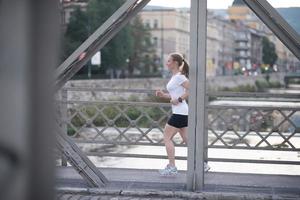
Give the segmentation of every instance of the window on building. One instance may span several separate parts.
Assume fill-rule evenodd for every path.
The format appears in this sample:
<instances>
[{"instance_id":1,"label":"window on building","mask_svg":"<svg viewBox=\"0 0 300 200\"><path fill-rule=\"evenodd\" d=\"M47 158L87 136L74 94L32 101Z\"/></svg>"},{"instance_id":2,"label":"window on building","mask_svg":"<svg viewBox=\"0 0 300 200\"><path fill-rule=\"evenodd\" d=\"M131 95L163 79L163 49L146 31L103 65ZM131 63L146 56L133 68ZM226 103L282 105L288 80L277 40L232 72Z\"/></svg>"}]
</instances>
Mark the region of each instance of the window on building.
<instances>
[{"instance_id":1,"label":"window on building","mask_svg":"<svg viewBox=\"0 0 300 200\"><path fill-rule=\"evenodd\" d=\"M153 38L153 43L156 48L158 45L158 38L156 37Z\"/></svg>"},{"instance_id":2,"label":"window on building","mask_svg":"<svg viewBox=\"0 0 300 200\"><path fill-rule=\"evenodd\" d=\"M247 64L246 63L246 60L244 59L240 59L240 63L243 65Z\"/></svg>"},{"instance_id":3,"label":"window on building","mask_svg":"<svg viewBox=\"0 0 300 200\"><path fill-rule=\"evenodd\" d=\"M154 21L154 28L158 28L158 20L156 18Z\"/></svg>"},{"instance_id":4,"label":"window on building","mask_svg":"<svg viewBox=\"0 0 300 200\"><path fill-rule=\"evenodd\" d=\"M148 28L150 28L150 20L148 18L145 22L145 26Z\"/></svg>"},{"instance_id":5,"label":"window on building","mask_svg":"<svg viewBox=\"0 0 300 200\"><path fill-rule=\"evenodd\" d=\"M247 39L250 39L251 38L251 34L249 32L247 35Z\"/></svg>"}]
</instances>

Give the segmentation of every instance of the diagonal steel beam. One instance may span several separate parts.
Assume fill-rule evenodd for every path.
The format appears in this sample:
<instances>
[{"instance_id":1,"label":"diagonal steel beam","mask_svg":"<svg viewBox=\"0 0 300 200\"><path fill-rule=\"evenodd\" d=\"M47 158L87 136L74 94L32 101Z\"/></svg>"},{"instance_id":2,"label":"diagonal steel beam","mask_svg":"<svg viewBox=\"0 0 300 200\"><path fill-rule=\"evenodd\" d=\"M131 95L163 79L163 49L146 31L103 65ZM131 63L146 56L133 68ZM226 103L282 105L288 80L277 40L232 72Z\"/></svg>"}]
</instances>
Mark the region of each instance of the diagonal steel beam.
<instances>
[{"instance_id":1,"label":"diagonal steel beam","mask_svg":"<svg viewBox=\"0 0 300 200\"><path fill-rule=\"evenodd\" d=\"M244 0L244 1L249 8L269 27L272 31L287 47L299 60L300 58L300 37L299 35L273 7L265 0Z\"/></svg>"},{"instance_id":2,"label":"diagonal steel beam","mask_svg":"<svg viewBox=\"0 0 300 200\"><path fill-rule=\"evenodd\" d=\"M150 0L127 0L106 22L102 25L83 43L62 63L57 69L55 73L56 83L56 89L60 88L70 79L90 60L93 55L107 44L127 23L144 7L145 7ZM83 52L85 55L82 59L78 59Z\"/></svg>"},{"instance_id":3,"label":"diagonal steel beam","mask_svg":"<svg viewBox=\"0 0 300 200\"><path fill-rule=\"evenodd\" d=\"M91 187L100 187L104 186L109 182L106 178L96 167L79 148L67 135L60 130L60 127L57 127L56 129L58 133L56 134L57 140L57 146L63 155L64 154L69 162L74 168L88 183Z\"/></svg>"},{"instance_id":4,"label":"diagonal steel beam","mask_svg":"<svg viewBox=\"0 0 300 200\"><path fill-rule=\"evenodd\" d=\"M55 85L57 91L60 88L82 68L97 51L104 47L104 45L108 42L131 20L150 0L127 0L106 22L102 25L82 44L59 66L55 72L55 76L56 80ZM58 148L67 159L69 162L87 182L88 182L90 186L97 187L105 186L108 181L106 178L77 146L66 134L61 131L60 127L57 127L57 144ZM85 52L85 56L81 59L78 59L81 54Z\"/></svg>"}]
</instances>

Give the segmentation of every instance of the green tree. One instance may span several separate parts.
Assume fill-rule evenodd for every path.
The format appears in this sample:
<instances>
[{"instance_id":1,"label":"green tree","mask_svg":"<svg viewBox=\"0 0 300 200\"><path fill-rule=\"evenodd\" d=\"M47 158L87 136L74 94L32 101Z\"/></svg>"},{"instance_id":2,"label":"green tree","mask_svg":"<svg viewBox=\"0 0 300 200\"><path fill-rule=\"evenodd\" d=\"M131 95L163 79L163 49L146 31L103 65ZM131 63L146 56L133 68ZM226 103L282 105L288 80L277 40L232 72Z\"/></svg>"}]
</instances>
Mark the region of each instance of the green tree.
<instances>
[{"instance_id":1,"label":"green tree","mask_svg":"<svg viewBox=\"0 0 300 200\"><path fill-rule=\"evenodd\" d=\"M130 61L128 64L128 71L131 76L135 68L139 69L140 70L145 74L150 74L150 70L151 66L154 73L156 72L158 67L156 63L155 62L155 51L154 46L151 40L152 38L149 28L145 27L141 20L140 16L136 16L132 21L131 23L132 31L132 35L134 39L133 44L133 51L130 57Z\"/></svg>"},{"instance_id":2,"label":"green tree","mask_svg":"<svg viewBox=\"0 0 300 200\"><path fill-rule=\"evenodd\" d=\"M124 69L126 66L126 61L132 53L133 45L133 38L131 34L131 29L130 25L127 25L107 44L105 46L101 51L102 62L101 66L102 72L106 71L108 69ZM93 32L107 20L126 0L109 0L111 1L103 0L91 0L88 5L87 10L87 14L89 22L91 29L91 33Z\"/></svg>"},{"instance_id":3,"label":"green tree","mask_svg":"<svg viewBox=\"0 0 300 200\"><path fill-rule=\"evenodd\" d=\"M126 1L124 0L90 0L87 8L86 12L82 11L78 8L73 12L64 37L63 58L65 59L100 26ZM97 73L104 73L108 68L119 69L126 67L126 61L132 53L133 45L133 39L131 35L131 26L126 26L109 42L105 46L101 51L102 56L102 61L101 68L93 71Z\"/></svg>"},{"instance_id":4,"label":"green tree","mask_svg":"<svg viewBox=\"0 0 300 200\"><path fill-rule=\"evenodd\" d=\"M273 66L276 62L278 57L276 51L276 49L274 43L271 42L267 37L263 37L262 43L263 49L263 60L264 64L268 64L272 68Z\"/></svg>"},{"instance_id":5,"label":"green tree","mask_svg":"<svg viewBox=\"0 0 300 200\"><path fill-rule=\"evenodd\" d=\"M85 41L88 36L88 20L87 16L85 12L81 11L79 7L76 7L71 16L70 20L65 33L65 37L63 39L63 51L62 58L63 60L67 58L79 45Z\"/></svg>"},{"instance_id":6,"label":"green tree","mask_svg":"<svg viewBox=\"0 0 300 200\"><path fill-rule=\"evenodd\" d=\"M127 69L131 75L136 67L143 71L143 64L146 60L151 67L153 72L158 70L154 62L152 62L155 53L151 39L150 31L144 26L139 16L137 16L126 26L109 42L101 50L102 63L100 68L93 69L93 73L101 74L105 74L108 69ZM78 8L73 12L64 37L64 47L63 58L65 59L100 26L126 1L124 0L90 0L87 7L86 11L82 11ZM80 70L85 73L86 70Z\"/></svg>"}]
</instances>

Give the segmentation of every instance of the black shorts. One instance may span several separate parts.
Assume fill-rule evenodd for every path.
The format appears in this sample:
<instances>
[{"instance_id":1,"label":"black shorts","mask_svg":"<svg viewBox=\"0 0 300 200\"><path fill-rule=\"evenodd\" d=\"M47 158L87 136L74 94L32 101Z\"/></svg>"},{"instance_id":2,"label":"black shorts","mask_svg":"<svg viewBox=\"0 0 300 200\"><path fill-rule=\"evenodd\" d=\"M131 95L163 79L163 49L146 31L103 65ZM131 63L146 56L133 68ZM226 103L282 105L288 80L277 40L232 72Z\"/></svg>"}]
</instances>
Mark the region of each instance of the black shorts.
<instances>
[{"instance_id":1,"label":"black shorts","mask_svg":"<svg viewBox=\"0 0 300 200\"><path fill-rule=\"evenodd\" d=\"M172 115L169 119L167 123L168 124L171 126L178 128L183 128L188 126L188 115L172 114Z\"/></svg>"}]
</instances>

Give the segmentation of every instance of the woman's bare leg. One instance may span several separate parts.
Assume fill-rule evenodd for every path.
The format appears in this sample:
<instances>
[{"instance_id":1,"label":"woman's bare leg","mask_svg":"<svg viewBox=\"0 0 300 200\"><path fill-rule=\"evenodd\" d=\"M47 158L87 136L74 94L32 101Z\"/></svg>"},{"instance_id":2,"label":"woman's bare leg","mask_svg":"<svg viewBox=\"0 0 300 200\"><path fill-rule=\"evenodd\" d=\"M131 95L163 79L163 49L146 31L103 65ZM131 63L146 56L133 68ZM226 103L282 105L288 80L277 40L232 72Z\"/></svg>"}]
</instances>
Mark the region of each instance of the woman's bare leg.
<instances>
[{"instance_id":1,"label":"woman's bare leg","mask_svg":"<svg viewBox=\"0 0 300 200\"><path fill-rule=\"evenodd\" d=\"M183 143L187 144L188 140L187 129L187 127L179 129L179 132L182 138L183 142ZM208 162L204 162L204 166L205 172L209 171L210 167L207 163Z\"/></svg>"},{"instance_id":2,"label":"woman's bare leg","mask_svg":"<svg viewBox=\"0 0 300 200\"><path fill-rule=\"evenodd\" d=\"M164 141L166 149L167 155L168 155L169 163L171 166L175 166L175 148L172 139L174 136L174 135L180 130L168 124L166 124L164 131Z\"/></svg>"},{"instance_id":3,"label":"woman's bare leg","mask_svg":"<svg viewBox=\"0 0 300 200\"><path fill-rule=\"evenodd\" d=\"M183 127L185 128L180 128L179 131L181 137L183 141L183 143L187 144L188 143L187 128L188 127Z\"/></svg>"}]
</instances>

